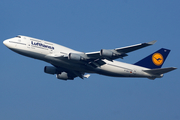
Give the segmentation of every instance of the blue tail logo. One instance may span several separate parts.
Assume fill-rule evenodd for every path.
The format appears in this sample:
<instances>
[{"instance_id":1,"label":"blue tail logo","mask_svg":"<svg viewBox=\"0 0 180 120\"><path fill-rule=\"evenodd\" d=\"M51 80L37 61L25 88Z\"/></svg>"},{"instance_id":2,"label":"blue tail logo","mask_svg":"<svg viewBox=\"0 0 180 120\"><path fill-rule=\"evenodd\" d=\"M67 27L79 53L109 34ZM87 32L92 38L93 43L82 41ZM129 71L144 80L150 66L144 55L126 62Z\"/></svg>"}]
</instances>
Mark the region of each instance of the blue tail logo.
<instances>
[{"instance_id":1,"label":"blue tail logo","mask_svg":"<svg viewBox=\"0 0 180 120\"><path fill-rule=\"evenodd\" d=\"M161 48L161 49L148 56L134 64L134 65L138 65L139 66L148 68L152 69L161 68L167 57L170 51L170 50L163 48Z\"/></svg>"}]
</instances>

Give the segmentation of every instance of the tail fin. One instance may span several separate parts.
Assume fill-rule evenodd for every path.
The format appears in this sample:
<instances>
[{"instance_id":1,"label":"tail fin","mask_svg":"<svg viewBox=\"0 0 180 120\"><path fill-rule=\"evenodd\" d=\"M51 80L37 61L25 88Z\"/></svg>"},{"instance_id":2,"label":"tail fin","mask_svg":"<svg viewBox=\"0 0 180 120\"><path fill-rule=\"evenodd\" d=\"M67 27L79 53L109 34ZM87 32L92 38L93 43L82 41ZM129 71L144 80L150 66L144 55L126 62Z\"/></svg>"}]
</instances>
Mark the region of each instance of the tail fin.
<instances>
[{"instance_id":1,"label":"tail fin","mask_svg":"<svg viewBox=\"0 0 180 120\"><path fill-rule=\"evenodd\" d=\"M134 64L135 65L144 67L148 68L153 69L161 68L167 57L170 51L170 50L163 48L161 48L161 49L157 51L143 59Z\"/></svg>"}]
</instances>

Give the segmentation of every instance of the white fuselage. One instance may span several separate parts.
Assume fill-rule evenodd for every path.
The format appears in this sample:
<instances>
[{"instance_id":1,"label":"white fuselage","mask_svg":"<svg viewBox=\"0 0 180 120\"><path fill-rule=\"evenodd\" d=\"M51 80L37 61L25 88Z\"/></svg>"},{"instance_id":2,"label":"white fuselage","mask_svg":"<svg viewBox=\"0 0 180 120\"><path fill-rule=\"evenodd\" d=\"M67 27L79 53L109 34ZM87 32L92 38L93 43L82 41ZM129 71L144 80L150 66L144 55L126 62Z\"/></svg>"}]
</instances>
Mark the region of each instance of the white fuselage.
<instances>
[{"instance_id":1,"label":"white fuselage","mask_svg":"<svg viewBox=\"0 0 180 120\"><path fill-rule=\"evenodd\" d=\"M154 76L145 72L142 71L144 70L148 70L150 69L146 68L134 65L121 62L117 61L110 61L105 59L103 60L106 64L103 65L99 67L94 68L89 66L85 64L81 61L75 61L69 60L64 57L66 57L71 53L84 54L83 52L79 52L63 46L53 43L42 40L24 36L21 36L9 39L8 39L3 42L8 48L20 54L33 58L45 61L52 64L56 66L60 66L61 68L75 70L73 71L78 71L86 73L96 73L109 76L118 77L145 77L149 78ZM156 76L154 77L158 77L160 76Z\"/></svg>"}]
</instances>

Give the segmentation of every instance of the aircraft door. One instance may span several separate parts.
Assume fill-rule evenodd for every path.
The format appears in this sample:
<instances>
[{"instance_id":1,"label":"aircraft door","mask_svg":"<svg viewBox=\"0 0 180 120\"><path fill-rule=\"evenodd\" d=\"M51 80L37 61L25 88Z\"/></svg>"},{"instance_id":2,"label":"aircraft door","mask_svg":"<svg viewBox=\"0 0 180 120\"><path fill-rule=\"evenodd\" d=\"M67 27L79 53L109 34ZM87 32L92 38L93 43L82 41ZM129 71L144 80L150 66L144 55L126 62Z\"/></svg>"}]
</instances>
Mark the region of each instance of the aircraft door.
<instances>
[{"instance_id":1,"label":"aircraft door","mask_svg":"<svg viewBox=\"0 0 180 120\"><path fill-rule=\"evenodd\" d=\"M25 38L24 38L27 42L27 48L30 49L31 45L31 41Z\"/></svg>"},{"instance_id":2,"label":"aircraft door","mask_svg":"<svg viewBox=\"0 0 180 120\"><path fill-rule=\"evenodd\" d=\"M21 42L21 39L16 39L14 43L15 47L18 48Z\"/></svg>"}]
</instances>

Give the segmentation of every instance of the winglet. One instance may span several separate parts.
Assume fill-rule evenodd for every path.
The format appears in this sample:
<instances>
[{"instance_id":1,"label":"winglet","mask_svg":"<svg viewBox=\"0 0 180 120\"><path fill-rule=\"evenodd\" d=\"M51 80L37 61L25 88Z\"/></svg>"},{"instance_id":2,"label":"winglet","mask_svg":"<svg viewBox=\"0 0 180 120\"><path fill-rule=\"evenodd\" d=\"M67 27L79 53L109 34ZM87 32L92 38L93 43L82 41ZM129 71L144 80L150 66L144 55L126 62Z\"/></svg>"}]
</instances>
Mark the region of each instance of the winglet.
<instances>
[{"instance_id":1,"label":"winglet","mask_svg":"<svg viewBox=\"0 0 180 120\"><path fill-rule=\"evenodd\" d=\"M158 41L156 40L152 41L147 43L151 45L152 45L156 43Z\"/></svg>"}]
</instances>

